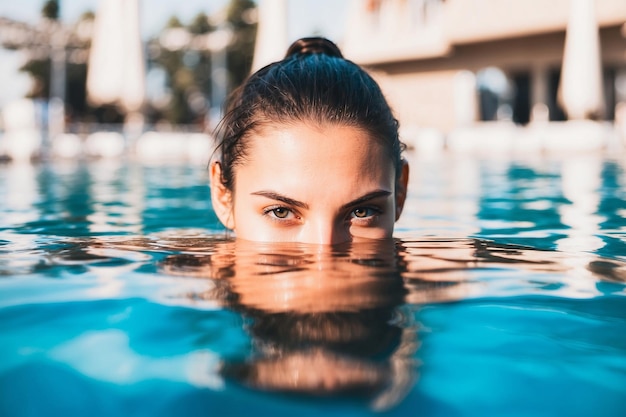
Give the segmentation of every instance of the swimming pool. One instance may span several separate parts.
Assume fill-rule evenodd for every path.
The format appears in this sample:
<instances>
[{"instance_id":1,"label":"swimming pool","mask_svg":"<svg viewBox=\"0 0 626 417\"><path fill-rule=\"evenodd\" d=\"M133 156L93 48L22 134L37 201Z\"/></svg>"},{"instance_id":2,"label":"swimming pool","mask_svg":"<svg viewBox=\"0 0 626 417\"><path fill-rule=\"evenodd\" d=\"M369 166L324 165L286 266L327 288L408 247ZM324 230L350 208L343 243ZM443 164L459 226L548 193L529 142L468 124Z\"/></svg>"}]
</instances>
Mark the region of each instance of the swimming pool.
<instances>
[{"instance_id":1,"label":"swimming pool","mask_svg":"<svg viewBox=\"0 0 626 417\"><path fill-rule=\"evenodd\" d=\"M626 177L623 155L611 158L590 153L564 156L536 155L511 159L448 154L423 156L408 153L412 168L409 198L394 241L342 246L327 250L305 245L258 245L234 241L224 233L211 210L205 166L185 164L152 165L120 160L0 165L0 416L31 416L310 415L536 416L624 416L626 410Z\"/></svg>"}]
</instances>

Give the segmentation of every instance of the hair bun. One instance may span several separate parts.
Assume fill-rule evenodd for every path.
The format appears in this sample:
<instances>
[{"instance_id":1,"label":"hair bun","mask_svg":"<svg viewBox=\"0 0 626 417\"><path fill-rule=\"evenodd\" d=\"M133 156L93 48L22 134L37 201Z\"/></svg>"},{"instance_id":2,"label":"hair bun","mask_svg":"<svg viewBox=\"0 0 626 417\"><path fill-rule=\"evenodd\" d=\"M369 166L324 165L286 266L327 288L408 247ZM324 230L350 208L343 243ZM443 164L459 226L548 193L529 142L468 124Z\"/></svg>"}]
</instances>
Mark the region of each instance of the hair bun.
<instances>
[{"instance_id":1,"label":"hair bun","mask_svg":"<svg viewBox=\"0 0 626 417\"><path fill-rule=\"evenodd\" d=\"M325 38L319 37L311 37L307 38L302 38L294 42L287 51L285 58L297 55L322 54L327 55L332 57L343 58L343 56L337 45Z\"/></svg>"}]
</instances>

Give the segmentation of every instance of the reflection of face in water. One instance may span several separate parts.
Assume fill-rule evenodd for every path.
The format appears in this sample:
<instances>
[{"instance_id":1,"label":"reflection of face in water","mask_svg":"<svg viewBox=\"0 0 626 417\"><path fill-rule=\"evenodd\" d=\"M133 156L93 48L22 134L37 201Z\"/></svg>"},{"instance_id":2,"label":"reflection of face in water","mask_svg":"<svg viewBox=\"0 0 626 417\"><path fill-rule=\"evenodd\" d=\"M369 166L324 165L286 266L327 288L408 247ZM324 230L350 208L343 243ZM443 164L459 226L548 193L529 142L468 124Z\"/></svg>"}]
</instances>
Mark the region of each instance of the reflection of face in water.
<instances>
[{"instance_id":1,"label":"reflection of face in water","mask_svg":"<svg viewBox=\"0 0 626 417\"><path fill-rule=\"evenodd\" d=\"M417 346L415 330L410 321L410 314L403 314L399 307L404 304L406 291L401 273L402 263L393 240L353 244L333 249L302 245L253 244L239 240L225 243L211 255L179 255L168 258L164 263L165 270L170 273L212 278L216 288L202 296L216 299L250 319L248 330L253 339L256 351L253 358L224 364L223 373L227 378L257 389L319 395L349 394L372 399L374 408L385 408L399 400L410 388L415 378L415 366L412 358Z\"/></svg>"}]
</instances>

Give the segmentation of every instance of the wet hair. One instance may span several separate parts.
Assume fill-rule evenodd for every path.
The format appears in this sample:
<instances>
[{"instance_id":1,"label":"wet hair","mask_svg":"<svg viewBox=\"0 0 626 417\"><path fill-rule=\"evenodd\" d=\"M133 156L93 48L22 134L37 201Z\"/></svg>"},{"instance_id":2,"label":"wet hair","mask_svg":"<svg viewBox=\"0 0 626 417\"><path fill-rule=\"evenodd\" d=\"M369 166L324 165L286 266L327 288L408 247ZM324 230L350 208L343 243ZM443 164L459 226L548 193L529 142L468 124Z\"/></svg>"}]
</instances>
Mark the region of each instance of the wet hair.
<instances>
[{"instance_id":1,"label":"wet hair","mask_svg":"<svg viewBox=\"0 0 626 417\"><path fill-rule=\"evenodd\" d=\"M234 190L234 167L246 160L246 139L255 132L274 124L286 124L298 122L349 126L364 130L373 140L379 141L388 152L399 177L401 170L401 153L404 148L398 137L398 123L378 84L363 68L344 58L338 47L327 39L316 37L299 39L290 46L284 59L266 66L250 76L230 97L226 105L225 114L216 131L218 142L217 150L221 157L221 181L227 189Z\"/></svg>"}]
</instances>

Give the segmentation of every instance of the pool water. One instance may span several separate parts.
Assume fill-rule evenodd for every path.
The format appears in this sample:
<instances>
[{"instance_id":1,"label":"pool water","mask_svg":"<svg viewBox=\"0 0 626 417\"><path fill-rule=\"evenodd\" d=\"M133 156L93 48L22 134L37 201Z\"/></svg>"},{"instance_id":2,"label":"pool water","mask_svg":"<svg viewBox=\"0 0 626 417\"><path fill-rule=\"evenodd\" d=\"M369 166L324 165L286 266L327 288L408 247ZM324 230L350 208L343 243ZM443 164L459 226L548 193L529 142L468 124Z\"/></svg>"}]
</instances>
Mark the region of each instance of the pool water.
<instances>
[{"instance_id":1,"label":"pool water","mask_svg":"<svg viewBox=\"0 0 626 417\"><path fill-rule=\"evenodd\" d=\"M394 240L323 248L307 245L254 244L235 240L222 229L211 208L205 167L187 164L151 165L128 161L59 162L36 165L0 164L0 416L342 415L506 416L626 416L626 177L624 160L591 154L554 157L544 155L513 159L445 155L426 157L409 153L412 175L409 197Z\"/></svg>"}]
</instances>

